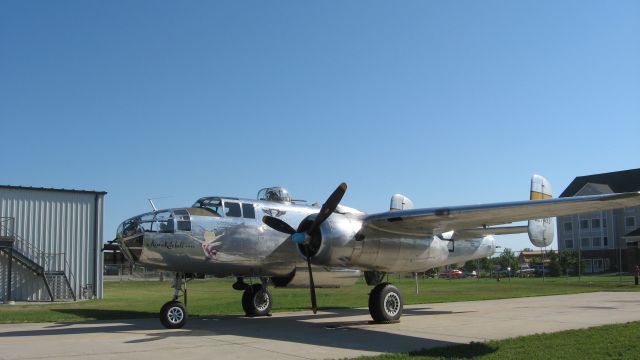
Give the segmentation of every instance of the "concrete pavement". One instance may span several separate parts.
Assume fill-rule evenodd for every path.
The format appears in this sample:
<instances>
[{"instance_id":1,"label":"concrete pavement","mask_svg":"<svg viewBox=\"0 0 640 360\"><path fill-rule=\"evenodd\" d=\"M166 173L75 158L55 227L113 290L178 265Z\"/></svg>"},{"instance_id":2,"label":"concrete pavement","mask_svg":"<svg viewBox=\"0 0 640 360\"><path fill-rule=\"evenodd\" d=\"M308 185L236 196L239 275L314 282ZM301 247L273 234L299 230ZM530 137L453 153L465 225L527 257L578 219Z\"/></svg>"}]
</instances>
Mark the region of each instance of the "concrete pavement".
<instances>
[{"instance_id":1,"label":"concrete pavement","mask_svg":"<svg viewBox=\"0 0 640 360\"><path fill-rule=\"evenodd\" d=\"M640 320L640 292L631 293L602 292L583 294L406 306L401 322L393 324L369 324L368 309L341 309L322 311L315 315L308 312L277 313L268 318L250 318L230 316L190 320L185 329L169 330L163 329L157 319L66 323L10 324L0 325L0 359L117 359L128 358L161 360L166 359L214 358L219 359L314 359L337 358L416 350L422 348L506 338L516 336Z\"/></svg>"}]
</instances>

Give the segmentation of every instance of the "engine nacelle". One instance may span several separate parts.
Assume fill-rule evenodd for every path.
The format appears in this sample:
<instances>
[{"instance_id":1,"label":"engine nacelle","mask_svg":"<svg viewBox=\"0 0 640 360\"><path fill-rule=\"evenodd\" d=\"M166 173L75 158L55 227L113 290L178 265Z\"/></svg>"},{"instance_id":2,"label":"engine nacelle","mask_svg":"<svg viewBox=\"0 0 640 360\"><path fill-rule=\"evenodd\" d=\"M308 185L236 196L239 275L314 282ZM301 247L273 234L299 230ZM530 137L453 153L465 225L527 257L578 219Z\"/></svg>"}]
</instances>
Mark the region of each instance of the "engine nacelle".
<instances>
[{"instance_id":1,"label":"engine nacelle","mask_svg":"<svg viewBox=\"0 0 640 360\"><path fill-rule=\"evenodd\" d=\"M344 266L346 261L353 254L355 237L362 226L362 221L353 215L348 215L337 213L333 213L327 220L322 223L316 233L311 234L311 239L308 247L310 251L311 262L316 265L336 267ZM313 220L312 216L303 221L300 227L310 226ZM302 256L306 257L305 249L308 245L300 244L298 248Z\"/></svg>"}]
</instances>

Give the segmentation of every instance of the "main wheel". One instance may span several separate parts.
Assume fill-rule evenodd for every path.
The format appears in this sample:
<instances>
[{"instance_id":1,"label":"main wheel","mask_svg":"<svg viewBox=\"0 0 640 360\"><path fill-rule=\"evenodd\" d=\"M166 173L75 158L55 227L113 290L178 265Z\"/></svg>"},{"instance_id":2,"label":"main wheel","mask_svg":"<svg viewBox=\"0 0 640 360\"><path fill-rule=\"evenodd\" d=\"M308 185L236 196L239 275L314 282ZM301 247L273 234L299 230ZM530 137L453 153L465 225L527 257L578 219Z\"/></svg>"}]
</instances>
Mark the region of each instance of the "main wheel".
<instances>
[{"instance_id":1,"label":"main wheel","mask_svg":"<svg viewBox=\"0 0 640 360\"><path fill-rule=\"evenodd\" d=\"M251 317L256 316L264 316L268 315L272 307L272 295L269 289L258 284L254 284L243 292L242 301L242 305L246 315Z\"/></svg>"},{"instance_id":2,"label":"main wheel","mask_svg":"<svg viewBox=\"0 0 640 360\"><path fill-rule=\"evenodd\" d=\"M160 311L160 320L163 325L167 328L172 329L182 328L186 324L187 318L187 312L183 304L177 301L169 301L163 305Z\"/></svg>"},{"instance_id":3,"label":"main wheel","mask_svg":"<svg viewBox=\"0 0 640 360\"><path fill-rule=\"evenodd\" d=\"M371 292L369 296L369 311L374 321L382 323L396 321L401 317L403 308L403 302L401 294L398 288L389 283L383 283L376 286Z\"/></svg>"}]
</instances>

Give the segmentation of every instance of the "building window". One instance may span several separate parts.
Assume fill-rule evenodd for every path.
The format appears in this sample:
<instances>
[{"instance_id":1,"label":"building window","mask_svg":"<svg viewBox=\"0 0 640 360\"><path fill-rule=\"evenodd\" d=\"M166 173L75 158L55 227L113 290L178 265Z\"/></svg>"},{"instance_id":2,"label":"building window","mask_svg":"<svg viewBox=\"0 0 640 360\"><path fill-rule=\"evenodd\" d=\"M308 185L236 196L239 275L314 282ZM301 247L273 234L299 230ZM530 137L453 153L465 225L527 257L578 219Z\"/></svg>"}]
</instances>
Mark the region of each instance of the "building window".
<instances>
[{"instance_id":1,"label":"building window","mask_svg":"<svg viewBox=\"0 0 640 360\"><path fill-rule=\"evenodd\" d=\"M588 230L589 228L589 220L581 220L580 223L580 228L583 230Z\"/></svg>"},{"instance_id":2,"label":"building window","mask_svg":"<svg viewBox=\"0 0 640 360\"><path fill-rule=\"evenodd\" d=\"M593 240L593 246L594 248L598 248L601 247L601 238L599 237L594 237Z\"/></svg>"},{"instance_id":3,"label":"building window","mask_svg":"<svg viewBox=\"0 0 640 360\"><path fill-rule=\"evenodd\" d=\"M609 237L605 236L603 238L603 245L604 247L608 247L608 238Z\"/></svg>"},{"instance_id":4,"label":"building window","mask_svg":"<svg viewBox=\"0 0 640 360\"><path fill-rule=\"evenodd\" d=\"M565 239L565 248L570 249L572 249L574 247L573 240L574 239Z\"/></svg>"},{"instance_id":5,"label":"building window","mask_svg":"<svg viewBox=\"0 0 640 360\"><path fill-rule=\"evenodd\" d=\"M627 216L625 219L625 227L630 228L635 228L635 217L633 216Z\"/></svg>"},{"instance_id":6,"label":"building window","mask_svg":"<svg viewBox=\"0 0 640 360\"><path fill-rule=\"evenodd\" d=\"M603 228L607 228L607 220L606 218L602 218L602 226Z\"/></svg>"},{"instance_id":7,"label":"building window","mask_svg":"<svg viewBox=\"0 0 640 360\"><path fill-rule=\"evenodd\" d=\"M581 248L588 248L590 247L590 243L589 238L582 238L581 241Z\"/></svg>"},{"instance_id":8,"label":"building window","mask_svg":"<svg viewBox=\"0 0 640 360\"><path fill-rule=\"evenodd\" d=\"M600 219L596 218L591 220L591 225L592 229L599 229L600 227Z\"/></svg>"},{"instance_id":9,"label":"building window","mask_svg":"<svg viewBox=\"0 0 640 360\"><path fill-rule=\"evenodd\" d=\"M565 222L564 225L564 232L567 233L571 233L572 231L572 222Z\"/></svg>"},{"instance_id":10,"label":"building window","mask_svg":"<svg viewBox=\"0 0 640 360\"><path fill-rule=\"evenodd\" d=\"M594 259L593 262L593 272L597 272L596 273L605 271L604 270L603 259Z\"/></svg>"}]
</instances>

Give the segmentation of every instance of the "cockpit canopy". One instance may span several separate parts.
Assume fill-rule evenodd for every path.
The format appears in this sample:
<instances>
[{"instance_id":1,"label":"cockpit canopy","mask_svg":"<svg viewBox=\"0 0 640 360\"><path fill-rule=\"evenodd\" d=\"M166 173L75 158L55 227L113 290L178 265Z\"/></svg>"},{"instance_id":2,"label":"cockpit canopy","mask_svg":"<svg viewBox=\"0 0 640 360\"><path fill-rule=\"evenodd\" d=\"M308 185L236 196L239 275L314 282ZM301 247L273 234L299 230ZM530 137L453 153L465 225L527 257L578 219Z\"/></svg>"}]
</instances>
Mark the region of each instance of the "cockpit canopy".
<instances>
[{"instance_id":1,"label":"cockpit canopy","mask_svg":"<svg viewBox=\"0 0 640 360\"><path fill-rule=\"evenodd\" d=\"M291 197L286 189L282 187L267 187L269 188L264 188L259 191L257 197L258 200L262 200L280 202L288 203L292 202Z\"/></svg>"}]
</instances>

